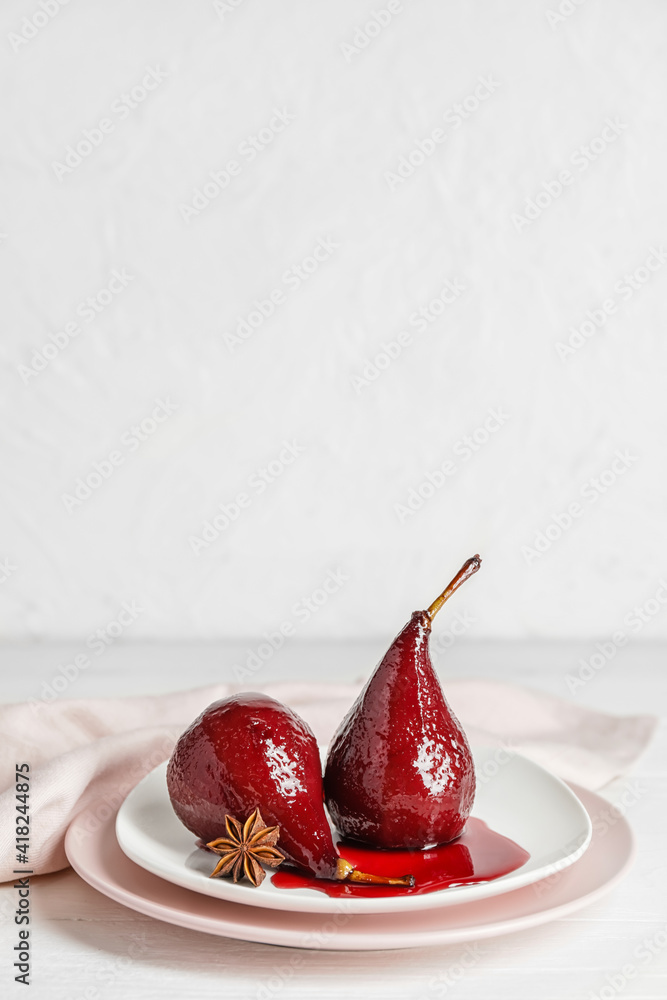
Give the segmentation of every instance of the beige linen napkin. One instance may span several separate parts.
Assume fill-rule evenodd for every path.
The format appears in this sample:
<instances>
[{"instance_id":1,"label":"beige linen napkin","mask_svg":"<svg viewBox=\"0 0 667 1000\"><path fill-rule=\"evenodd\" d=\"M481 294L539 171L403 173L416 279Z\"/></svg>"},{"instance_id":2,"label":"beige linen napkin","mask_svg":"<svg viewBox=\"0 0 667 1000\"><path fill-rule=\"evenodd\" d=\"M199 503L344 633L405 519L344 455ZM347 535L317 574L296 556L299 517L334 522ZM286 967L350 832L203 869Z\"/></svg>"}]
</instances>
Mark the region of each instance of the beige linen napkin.
<instances>
[{"instance_id":1,"label":"beige linen napkin","mask_svg":"<svg viewBox=\"0 0 667 1000\"><path fill-rule=\"evenodd\" d=\"M0 706L0 866L0 881L15 879L14 869L29 868L35 874L53 872L69 865L64 850L64 836L72 819L94 801L101 817L110 813L143 776L169 756L178 736L208 704L240 689L240 685L215 685L163 695L114 699L61 700L47 704L36 702ZM509 747L528 756L563 777L590 788L598 788L629 769L648 744L658 720L651 716L618 717L600 713L524 688L489 680L448 680L447 697L472 742ZM294 708L308 722L321 742L327 742L360 690L361 685L274 684L260 689ZM30 848L28 866L16 860L15 764L29 763Z\"/></svg>"}]
</instances>

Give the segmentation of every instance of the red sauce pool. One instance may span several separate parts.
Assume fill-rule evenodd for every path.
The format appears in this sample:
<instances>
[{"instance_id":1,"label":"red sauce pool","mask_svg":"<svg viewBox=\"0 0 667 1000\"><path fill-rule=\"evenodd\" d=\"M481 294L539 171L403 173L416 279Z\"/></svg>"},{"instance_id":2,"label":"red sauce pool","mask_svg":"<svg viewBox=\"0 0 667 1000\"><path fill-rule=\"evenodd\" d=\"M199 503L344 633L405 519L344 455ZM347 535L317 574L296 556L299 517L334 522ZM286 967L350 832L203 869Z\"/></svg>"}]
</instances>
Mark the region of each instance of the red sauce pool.
<instances>
[{"instance_id":1,"label":"red sauce pool","mask_svg":"<svg viewBox=\"0 0 667 1000\"><path fill-rule=\"evenodd\" d=\"M414 875L416 882L413 888L370 886L317 879L289 869L281 869L271 874L272 884L281 889L312 888L333 897L384 897L388 896L422 894L450 887L491 881L518 869L529 859L530 854L513 841L493 831L482 820L470 818L463 833L456 841L424 851L398 851L376 850L352 841L338 840L337 846L341 856L363 872L389 876Z\"/></svg>"}]
</instances>

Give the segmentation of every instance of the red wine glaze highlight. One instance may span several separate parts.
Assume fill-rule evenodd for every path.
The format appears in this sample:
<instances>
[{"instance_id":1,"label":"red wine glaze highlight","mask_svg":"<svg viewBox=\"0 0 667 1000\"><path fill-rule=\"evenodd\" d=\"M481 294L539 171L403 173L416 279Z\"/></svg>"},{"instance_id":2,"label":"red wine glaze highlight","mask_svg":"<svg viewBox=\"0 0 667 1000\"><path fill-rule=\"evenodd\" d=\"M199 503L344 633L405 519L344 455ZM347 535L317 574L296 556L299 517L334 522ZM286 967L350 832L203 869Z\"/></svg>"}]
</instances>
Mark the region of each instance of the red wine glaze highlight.
<instances>
[{"instance_id":1,"label":"red wine glaze highlight","mask_svg":"<svg viewBox=\"0 0 667 1000\"><path fill-rule=\"evenodd\" d=\"M296 872L292 869L282 868L271 875L272 884L281 889L312 888L333 897L383 897L429 893L449 887L492 881L523 866L530 857L529 853L513 841L493 831L482 820L470 818L461 836L451 843L422 851L377 850L352 841L338 840L337 845L340 855L364 872L389 876L413 874L417 884L412 888L370 886L324 880Z\"/></svg>"}]
</instances>

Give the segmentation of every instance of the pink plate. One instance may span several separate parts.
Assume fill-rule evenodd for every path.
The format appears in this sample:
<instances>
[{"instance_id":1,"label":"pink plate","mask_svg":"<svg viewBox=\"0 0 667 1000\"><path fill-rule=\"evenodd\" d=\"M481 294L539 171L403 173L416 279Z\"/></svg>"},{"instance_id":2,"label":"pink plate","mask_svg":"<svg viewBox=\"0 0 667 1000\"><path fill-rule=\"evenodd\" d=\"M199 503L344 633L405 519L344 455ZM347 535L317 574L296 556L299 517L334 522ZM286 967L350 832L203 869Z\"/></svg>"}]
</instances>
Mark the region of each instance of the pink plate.
<instances>
[{"instance_id":1,"label":"pink plate","mask_svg":"<svg viewBox=\"0 0 667 1000\"><path fill-rule=\"evenodd\" d=\"M585 854L577 862L537 883L490 898L434 909L382 914L353 915L346 911L343 899L336 914L320 915L247 906L203 895L175 885L144 870L124 856L115 837L115 813L100 824L93 807L80 814L69 827L65 843L67 857L78 874L93 887L130 908L173 924L231 938L284 946L330 950L374 950L418 947L486 938L527 928L564 916L591 903L611 889L629 869L635 852L631 828L620 814L614 823L594 824L593 838ZM589 790L572 786L594 821L596 815L609 812L609 802Z\"/></svg>"}]
</instances>

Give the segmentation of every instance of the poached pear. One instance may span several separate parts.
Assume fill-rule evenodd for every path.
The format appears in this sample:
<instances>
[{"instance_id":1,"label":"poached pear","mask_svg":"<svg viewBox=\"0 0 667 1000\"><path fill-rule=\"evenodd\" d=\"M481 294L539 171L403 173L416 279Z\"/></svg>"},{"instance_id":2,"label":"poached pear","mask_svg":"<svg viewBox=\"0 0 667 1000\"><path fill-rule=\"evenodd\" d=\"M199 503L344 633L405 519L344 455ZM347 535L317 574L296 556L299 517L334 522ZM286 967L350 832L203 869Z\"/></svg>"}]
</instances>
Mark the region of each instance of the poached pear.
<instances>
[{"instance_id":1,"label":"poached pear","mask_svg":"<svg viewBox=\"0 0 667 1000\"><path fill-rule=\"evenodd\" d=\"M243 824L257 808L267 825L279 827L279 848L287 861L319 878L404 886L415 884L412 876L390 879L360 873L337 853L323 803L322 766L318 746L312 730L294 711L267 695L258 693L242 693L219 700L208 706L178 739L167 767L167 789L174 811L185 827L207 844L225 835L227 815Z\"/></svg>"},{"instance_id":2,"label":"poached pear","mask_svg":"<svg viewBox=\"0 0 667 1000\"><path fill-rule=\"evenodd\" d=\"M451 841L462 833L475 796L475 774L473 758L464 730L448 704L430 659L429 640L433 617L452 593L481 566L481 559L476 555L467 561L442 594L426 611L417 611L394 640L336 732L330 744L324 778L325 800L334 824L343 835L382 849L421 849Z\"/></svg>"}]
</instances>

